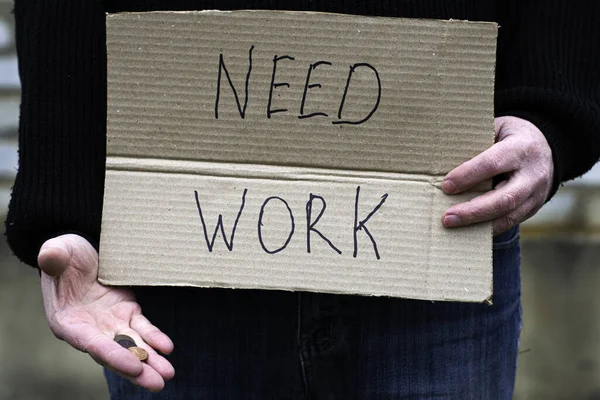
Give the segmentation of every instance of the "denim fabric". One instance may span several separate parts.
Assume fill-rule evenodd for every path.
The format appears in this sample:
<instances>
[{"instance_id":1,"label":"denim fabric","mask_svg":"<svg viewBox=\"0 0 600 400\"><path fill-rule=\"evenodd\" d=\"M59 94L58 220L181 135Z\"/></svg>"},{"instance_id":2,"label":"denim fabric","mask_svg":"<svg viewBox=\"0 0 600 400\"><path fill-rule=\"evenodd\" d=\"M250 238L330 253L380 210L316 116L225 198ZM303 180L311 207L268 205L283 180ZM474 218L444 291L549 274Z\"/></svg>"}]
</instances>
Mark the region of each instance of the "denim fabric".
<instances>
[{"instance_id":1,"label":"denim fabric","mask_svg":"<svg viewBox=\"0 0 600 400\"><path fill-rule=\"evenodd\" d=\"M520 295L520 252L517 228L494 239L494 305L409 300L290 292L180 288L146 288L138 290L138 299L147 317L174 339L176 351L169 357L176 370L176 376L160 394L152 394L107 371L106 375L112 399L397 399L508 400L512 398L521 320Z\"/></svg>"}]
</instances>

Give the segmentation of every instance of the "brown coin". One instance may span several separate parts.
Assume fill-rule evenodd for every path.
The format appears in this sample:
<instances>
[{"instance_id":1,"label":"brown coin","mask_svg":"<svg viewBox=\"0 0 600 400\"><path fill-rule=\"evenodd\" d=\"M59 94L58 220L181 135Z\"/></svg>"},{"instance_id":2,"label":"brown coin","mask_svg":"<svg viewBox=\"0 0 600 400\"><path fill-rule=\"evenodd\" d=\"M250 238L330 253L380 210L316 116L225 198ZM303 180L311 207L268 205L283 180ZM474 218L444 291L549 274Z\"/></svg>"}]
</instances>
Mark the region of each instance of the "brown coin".
<instances>
[{"instance_id":1,"label":"brown coin","mask_svg":"<svg viewBox=\"0 0 600 400\"><path fill-rule=\"evenodd\" d=\"M128 350L132 352L140 361L145 361L148 357L149 355L147 351L141 347L133 346L134 347L129 347Z\"/></svg>"}]
</instances>

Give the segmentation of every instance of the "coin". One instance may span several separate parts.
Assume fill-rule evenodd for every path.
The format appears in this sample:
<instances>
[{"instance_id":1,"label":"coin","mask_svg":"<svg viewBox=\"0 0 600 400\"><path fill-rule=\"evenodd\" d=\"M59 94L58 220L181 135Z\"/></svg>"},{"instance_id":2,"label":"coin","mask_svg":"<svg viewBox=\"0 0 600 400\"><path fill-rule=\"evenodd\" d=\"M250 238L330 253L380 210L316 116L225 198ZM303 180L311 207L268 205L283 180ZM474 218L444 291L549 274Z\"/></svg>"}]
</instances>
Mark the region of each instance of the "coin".
<instances>
[{"instance_id":1,"label":"coin","mask_svg":"<svg viewBox=\"0 0 600 400\"><path fill-rule=\"evenodd\" d=\"M121 345L122 347L127 348L128 348L136 346L136 344L134 340L130 337L126 335L120 334L116 336L115 335L114 341Z\"/></svg>"},{"instance_id":2,"label":"coin","mask_svg":"<svg viewBox=\"0 0 600 400\"><path fill-rule=\"evenodd\" d=\"M143 361L147 360L149 355L147 351L141 347L133 346L134 347L129 347L128 350L132 352L140 361Z\"/></svg>"}]
</instances>

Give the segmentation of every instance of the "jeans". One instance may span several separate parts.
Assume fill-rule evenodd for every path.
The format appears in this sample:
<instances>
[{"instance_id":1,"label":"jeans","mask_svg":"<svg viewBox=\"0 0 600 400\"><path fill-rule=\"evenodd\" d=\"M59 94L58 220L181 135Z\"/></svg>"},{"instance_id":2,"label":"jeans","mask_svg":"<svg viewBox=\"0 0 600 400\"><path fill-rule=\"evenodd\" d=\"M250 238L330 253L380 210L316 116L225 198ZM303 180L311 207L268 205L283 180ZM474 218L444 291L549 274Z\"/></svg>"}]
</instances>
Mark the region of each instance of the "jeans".
<instances>
[{"instance_id":1,"label":"jeans","mask_svg":"<svg viewBox=\"0 0 600 400\"><path fill-rule=\"evenodd\" d=\"M493 305L450 302L437 302L325 294L271 291L186 288L139 288L137 295L146 316L173 339L176 350L168 357L177 373L161 393L153 394L137 387L109 371L105 372L112 399L393 399L511 400L514 385L521 320L520 291L520 253L518 229L514 229L495 238L493 255L494 273Z\"/></svg>"}]
</instances>

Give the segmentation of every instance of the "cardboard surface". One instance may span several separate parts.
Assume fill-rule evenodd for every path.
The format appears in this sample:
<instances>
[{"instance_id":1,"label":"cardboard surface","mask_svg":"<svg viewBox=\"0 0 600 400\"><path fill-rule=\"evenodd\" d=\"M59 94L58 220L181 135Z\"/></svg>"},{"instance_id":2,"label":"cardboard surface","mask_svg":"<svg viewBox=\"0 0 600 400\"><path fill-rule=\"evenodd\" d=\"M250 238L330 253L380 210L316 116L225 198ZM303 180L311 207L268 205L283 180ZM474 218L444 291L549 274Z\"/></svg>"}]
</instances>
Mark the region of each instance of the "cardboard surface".
<instances>
[{"instance_id":1,"label":"cardboard surface","mask_svg":"<svg viewBox=\"0 0 600 400\"><path fill-rule=\"evenodd\" d=\"M446 231L439 222L444 209L488 189L489 185L465 195L448 197L441 192L440 184L444 174L493 144L493 82L497 25L456 21L413 20L314 13L264 11L120 13L107 16L108 86L108 156L100 254L100 282L119 285L182 285L315 291L437 300L484 301L491 296L492 277L491 224Z\"/></svg>"}]
</instances>

